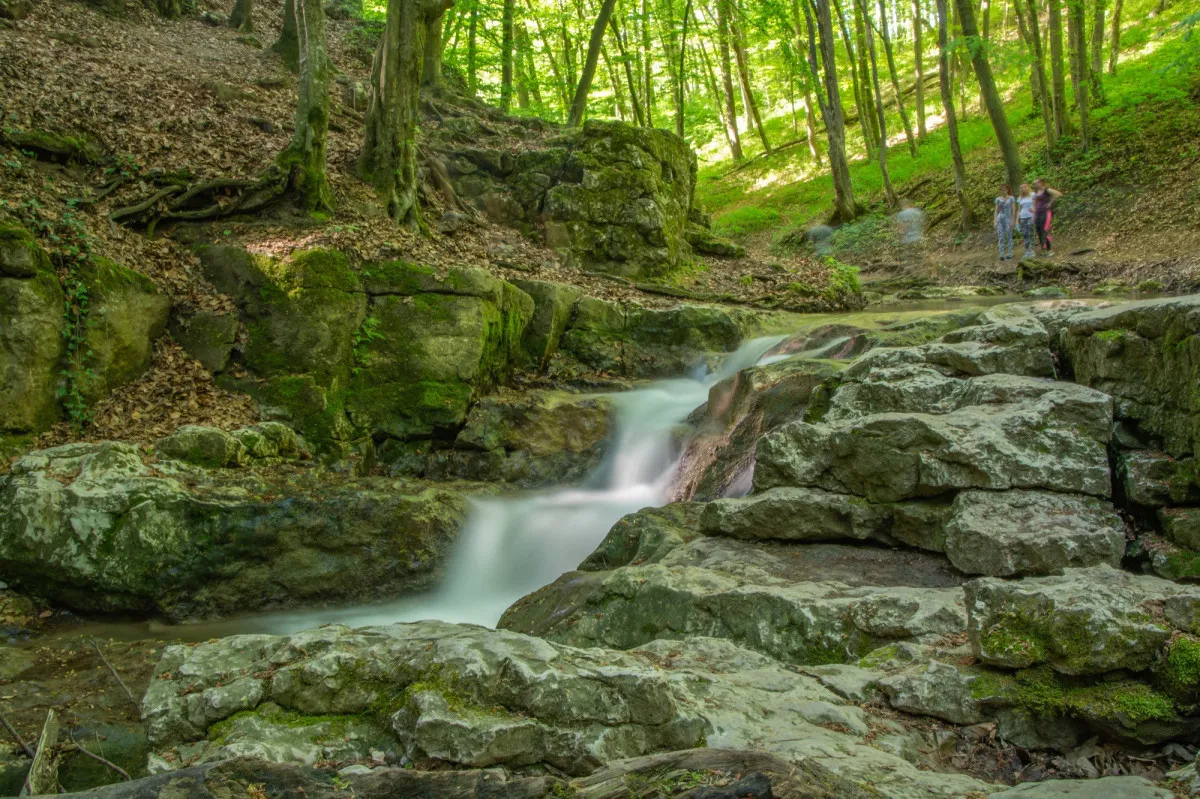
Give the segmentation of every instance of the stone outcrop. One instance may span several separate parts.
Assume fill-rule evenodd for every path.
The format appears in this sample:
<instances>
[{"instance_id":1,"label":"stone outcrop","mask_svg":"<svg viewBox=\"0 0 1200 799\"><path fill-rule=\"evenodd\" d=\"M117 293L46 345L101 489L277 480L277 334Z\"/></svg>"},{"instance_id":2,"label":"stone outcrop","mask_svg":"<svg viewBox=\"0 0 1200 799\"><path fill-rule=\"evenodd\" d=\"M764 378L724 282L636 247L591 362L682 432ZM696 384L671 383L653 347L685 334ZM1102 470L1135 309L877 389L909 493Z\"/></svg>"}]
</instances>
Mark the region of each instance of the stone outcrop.
<instances>
[{"instance_id":1,"label":"stone outcrop","mask_svg":"<svg viewBox=\"0 0 1200 799\"><path fill-rule=\"evenodd\" d=\"M139 448L118 442L68 445L25 455L0 482L0 575L64 605L88 611L160 613L177 620L296 605L385 598L420 590L431 585L466 513L466 501L455 492L417 487L398 491L389 483L369 480L339 481L303 473L241 476L235 471L207 472L174 461L145 462ZM253 428L234 439L234 452L279 452L279 442ZM217 450L187 430L179 436L195 443L192 460L208 460Z\"/></svg>"},{"instance_id":2,"label":"stone outcrop","mask_svg":"<svg viewBox=\"0 0 1200 799\"><path fill-rule=\"evenodd\" d=\"M960 795L987 787L970 777L926 771L870 740L904 737L903 728L884 718L873 719L811 678L785 669L769 659L720 640L659 641L630 653L572 648L509 632L433 622L354 630L333 626L285 637L243 636L165 650L143 704L154 752L151 771L168 770L185 758L199 765L238 756L309 763L327 758L376 765L439 763L444 767L548 765L570 775L583 775L608 764L612 766L573 782L586 797L589 786L620 778L626 759L665 749L689 749L701 742L723 749L753 748L788 761L812 763L828 772L828 786L869 781L877 795L891 799ZM653 755L658 763L676 762L664 755ZM700 763L683 753L680 763ZM837 797L858 795L849 787Z\"/></svg>"}]
</instances>

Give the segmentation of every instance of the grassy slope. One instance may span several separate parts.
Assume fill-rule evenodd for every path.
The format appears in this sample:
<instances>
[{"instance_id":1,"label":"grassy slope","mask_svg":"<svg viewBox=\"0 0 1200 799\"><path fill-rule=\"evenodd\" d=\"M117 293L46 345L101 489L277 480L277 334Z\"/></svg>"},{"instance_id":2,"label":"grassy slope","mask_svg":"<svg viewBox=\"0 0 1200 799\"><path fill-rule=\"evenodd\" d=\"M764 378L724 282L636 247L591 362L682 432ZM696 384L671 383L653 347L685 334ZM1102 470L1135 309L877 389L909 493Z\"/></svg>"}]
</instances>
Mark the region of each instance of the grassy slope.
<instances>
[{"instance_id":1,"label":"grassy slope","mask_svg":"<svg viewBox=\"0 0 1200 799\"><path fill-rule=\"evenodd\" d=\"M1173 173L1193 167L1200 153L1200 116L1195 97L1196 61L1184 58L1198 47L1196 40L1187 40L1178 23L1195 12L1183 2L1154 19L1136 4L1126 10L1127 25L1122 36L1123 57L1117 75L1104 78L1108 104L1094 111L1096 145L1089 153L1078 153L1073 140L1063 140L1052 155L1046 152L1040 114L1031 113L1032 103L1015 42L997 48L996 59L1008 86L1009 114L1029 175L1044 175L1074 195L1086 193L1076 205L1084 214L1125 193L1158 187ZM737 168L723 161L701 169L697 194L715 217L718 231L765 247L795 226L817 220L829 211L832 187L828 174L812 164L806 148L800 145ZM960 126L960 139L968 160L974 204L985 209L981 230L990 231L990 215L985 211L1003 175L991 125L968 95L971 114ZM949 184L952 166L945 127L933 125L916 158L910 157L897 114L887 122L893 134L888 162L892 181L900 189L926 178ZM872 204L882 201L882 179L878 166L859 157L850 167L856 195ZM1176 198L1175 209L1186 218L1186 208L1198 199L1193 195ZM926 95L928 114L940 113L936 87ZM790 120L776 120L778 141L791 137ZM856 125L848 129L851 151L862 151Z\"/></svg>"}]
</instances>

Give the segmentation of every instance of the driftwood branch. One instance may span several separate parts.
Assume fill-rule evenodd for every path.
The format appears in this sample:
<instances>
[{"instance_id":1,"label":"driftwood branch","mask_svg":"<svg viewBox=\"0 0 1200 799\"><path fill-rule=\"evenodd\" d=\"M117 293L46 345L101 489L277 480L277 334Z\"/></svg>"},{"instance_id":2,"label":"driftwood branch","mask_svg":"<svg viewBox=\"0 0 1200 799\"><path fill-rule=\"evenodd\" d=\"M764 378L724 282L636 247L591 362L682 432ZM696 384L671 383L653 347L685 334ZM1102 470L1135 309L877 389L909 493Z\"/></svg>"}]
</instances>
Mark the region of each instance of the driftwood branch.
<instances>
[{"instance_id":1,"label":"driftwood branch","mask_svg":"<svg viewBox=\"0 0 1200 799\"><path fill-rule=\"evenodd\" d=\"M113 666L106 658L94 639L90 639L89 642L103 663L108 669L121 689L138 712L139 718L141 717L141 706Z\"/></svg>"},{"instance_id":2,"label":"driftwood branch","mask_svg":"<svg viewBox=\"0 0 1200 799\"><path fill-rule=\"evenodd\" d=\"M132 781L131 775L121 767L109 760L92 752L81 745L76 741L73 735L70 735L72 745L63 751L75 751L98 762L119 774L127 781Z\"/></svg>"},{"instance_id":3,"label":"driftwood branch","mask_svg":"<svg viewBox=\"0 0 1200 799\"><path fill-rule=\"evenodd\" d=\"M31 760L35 757L35 751L26 743L4 715L0 713L0 721L18 745Z\"/></svg>"}]
</instances>

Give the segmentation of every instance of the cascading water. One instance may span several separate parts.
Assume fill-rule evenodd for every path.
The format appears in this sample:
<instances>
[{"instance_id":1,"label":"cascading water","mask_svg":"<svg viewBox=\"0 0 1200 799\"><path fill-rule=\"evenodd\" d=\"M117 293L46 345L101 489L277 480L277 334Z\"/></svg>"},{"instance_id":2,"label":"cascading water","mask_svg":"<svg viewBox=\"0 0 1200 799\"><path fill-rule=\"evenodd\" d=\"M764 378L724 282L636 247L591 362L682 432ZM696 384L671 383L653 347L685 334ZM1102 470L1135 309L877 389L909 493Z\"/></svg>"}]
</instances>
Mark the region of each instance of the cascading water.
<instances>
[{"instance_id":1,"label":"cascading water","mask_svg":"<svg viewBox=\"0 0 1200 799\"><path fill-rule=\"evenodd\" d=\"M753 339L725 358L720 368L712 372L699 371L690 377L656 381L647 387L611 396L616 410L615 436L605 460L582 486L552 489L517 496L476 499L441 586L424 594L377 605L269 614L169 630L190 637L250 632L288 633L331 622L360 626L429 619L494 626L509 604L576 568L598 545L618 518L642 508L666 503L679 455L676 431L691 411L706 401L710 386L759 361L782 337Z\"/></svg>"}]
</instances>

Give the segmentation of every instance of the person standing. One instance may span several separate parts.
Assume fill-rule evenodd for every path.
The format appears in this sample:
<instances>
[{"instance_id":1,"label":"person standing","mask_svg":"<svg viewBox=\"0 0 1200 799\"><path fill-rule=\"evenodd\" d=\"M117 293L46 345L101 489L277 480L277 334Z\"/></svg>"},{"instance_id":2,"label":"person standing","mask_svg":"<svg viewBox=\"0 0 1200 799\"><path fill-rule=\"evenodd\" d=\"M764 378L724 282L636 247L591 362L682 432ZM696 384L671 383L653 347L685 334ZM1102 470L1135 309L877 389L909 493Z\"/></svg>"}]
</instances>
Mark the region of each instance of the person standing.
<instances>
[{"instance_id":1,"label":"person standing","mask_svg":"<svg viewBox=\"0 0 1200 799\"><path fill-rule=\"evenodd\" d=\"M1037 238L1034 227L1034 197L1030 184L1021 184L1020 193L1017 198L1018 214L1018 224L1024 246L1023 258L1032 258L1036 255Z\"/></svg>"},{"instance_id":2,"label":"person standing","mask_svg":"<svg viewBox=\"0 0 1200 799\"><path fill-rule=\"evenodd\" d=\"M995 198L995 206L994 223L997 233L1001 261L1008 261L1012 259L1013 237L1013 230L1016 220L1016 202L1009 185L1004 183L1002 194Z\"/></svg>"},{"instance_id":3,"label":"person standing","mask_svg":"<svg viewBox=\"0 0 1200 799\"><path fill-rule=\"evenodd\" d=\"M1052 249L1051 225L1053 217L1052 208L1054 203L1063 193L1049 187L1044 179L1038 178L1034 184L1035 191L1034 198L1034 222L1040 247L1045 257L1053 256Z\"/></svg>"}]
</instances>

